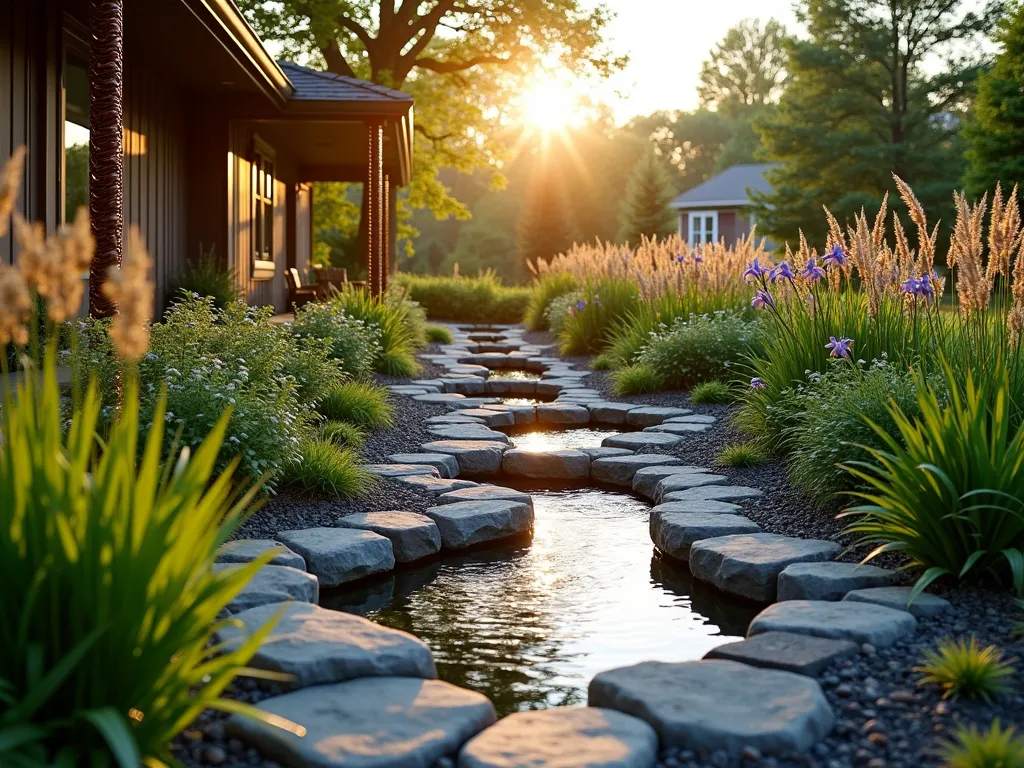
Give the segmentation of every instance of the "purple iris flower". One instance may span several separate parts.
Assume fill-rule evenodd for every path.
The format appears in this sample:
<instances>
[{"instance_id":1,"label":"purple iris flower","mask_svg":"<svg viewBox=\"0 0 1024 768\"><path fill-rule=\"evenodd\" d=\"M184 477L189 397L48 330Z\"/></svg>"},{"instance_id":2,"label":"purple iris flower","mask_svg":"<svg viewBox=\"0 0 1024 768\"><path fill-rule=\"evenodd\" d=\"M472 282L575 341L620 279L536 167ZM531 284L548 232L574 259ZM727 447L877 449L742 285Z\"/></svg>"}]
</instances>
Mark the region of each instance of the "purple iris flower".
<instances>
[{"instance_id":1,"label":"purple iris flower","mask_svg":"<svg viewBox=\"0 0 1024 768\"><path fill-rule=\"evenodd\" d=\"M693 255L693 259L694 263L699 264L703 262L703 258L698 253L694 253Z\"/></svg>"},{"instance_id":2,"label":"purple iris flower","mask_svg":"<svg viewBox=\"0 0 1024 768\"><path fill-rule=\"evenodd\" d=\"M766 385L761 377L755 377L750 380L750 385L752 390L763 390L767 389L767 385Z\"/></svg>"},{"instance_id":3,"label":"purple iris flower","mask_svg":"<svg viewBox=\"0 0 1024 768\"><path fill-rule=\"evenodd\" d=\"M752 262L748 263L747 267L742 276L746 280L757 279L761 278L765 271L760 265L757 257Z\"/></svg>"},{"instance_id":4,"label":"purple iris flower","mask_svg":"<svg viewBox=\"0 0 1024 768\"><path fill-rule=\"evenodd\" d=\"M841 338L837 340L836 337L832 336L829 343L825 345L825 349L829 349L832 357L837 357L848 358L850 354L853 339L846 337Z\"/></svg>"},{"instance_id":5,"label":"purple iris flower","mask_svg":"<svg viewBox=\"0 0 1024 768\"><path fill-rule=\"evenodd\" d=\"M679 253L676 258L677 263L681 264L685 262L686 257L685 254Z\"/></svg>"},{"instance_id":6,"label":"purple iris flower","mask_svg":"<svg viewBox=\"0 0 1024 768\"><path fill-rule=\"evenodd\" d=\"M921 287L920 281L916 278L910 277L901 284L901 290L904 294L917 296L920 295Z\"/></svg>"},{"instance_id":7,"label":"purple iris flower","mask_svg":"<svg viewBox=\"0 0 1024 768\"><path fill-rule=\"evenodd\" d=\"M756 309L760 309L765 307L772 308L776 306L773 298L769 292L764 290L758 290L751 302L751 306Z\"/></svg>"},{"instance_id":8,"label":"purple iris flower","mask_svg":"<svg viewBox=\"0 0 1024 768\"><path fill-rule=\"evenodd\" d=\"M920 295L927 298L932 298L935 294L935 286L932 277L924 273L918 282L919 286Z\"/></svg>"},{"instance_id":9,"label":"purple iris flower","mask_svg":"<svg viewBox=\"0 0 1024 768\"><path fill-rule=\"evenodd\" d=\"M581 299L577 301L575 306L577 311L582 311L585 309L586 305L585 301Z\"/></svg>"},{"instance_id":10,"label":"purple iris flower","mask_svg":"<svg viewBox=\"0 0 1024 768\"><path fill-rule=\"evenodd\" d=\"M805 267L801 273L802 277L811 282L815 282L825 276L825 270L818 266L816 259L810 256Z\"/></svg>"},{"instance_id":11,"label":"purple iris flower","mask_svg":"<svg viewBox=\"0 0 1024 768\"><path fill-rule=\"evenodd\" d=\"M792 270L786 261L783 261L772 269L769 274L769 279L772 283L776 283L781 277L791 281L794 277Z\"/></svg>"},{"instance_id":12,"label":"purple iris flower","mask_svg":"<svg viewBox=\"0 0 1024 768\"><path fill-rule=\"evenodd\" d=\"M841 245L836 244L828 254L823 259L823 263L828 266L843 266L846 262L846 257Z\"/></svg>"}]
</instances>

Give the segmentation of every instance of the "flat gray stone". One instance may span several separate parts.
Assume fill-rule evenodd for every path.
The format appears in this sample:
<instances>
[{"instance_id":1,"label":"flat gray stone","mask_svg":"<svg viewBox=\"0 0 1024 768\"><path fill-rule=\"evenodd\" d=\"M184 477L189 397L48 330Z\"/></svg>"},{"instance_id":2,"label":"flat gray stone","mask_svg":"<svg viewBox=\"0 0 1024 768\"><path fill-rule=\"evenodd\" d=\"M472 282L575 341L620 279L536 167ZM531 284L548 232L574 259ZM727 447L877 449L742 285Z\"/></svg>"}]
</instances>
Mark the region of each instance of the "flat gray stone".
<instances>
[{"instance_id":1,"label":"flat gray stone","mask_svg":"<svg viewBox=\"0 0 1024 768\"><path fill-rule=\"evenodd\" d=\"M486 379L482 376L464 374L456 378L446 378L444 381L446 392L454 392L468 396L484 395L486 391L485 383Z\"/></svg>"},{"instance_id":2,"label":"flat gray stone","mask_svg":"<svg viewBox=\"0 0 1024 768\"><path fill-rule=\"evenodd\" d=\"M648 498L653 498L655 489L659 481L672 475L679 474L692 475L706 473L710 471L699 466L663 464L644 467L637 470L632 479L632 490L641 495Z\"/></svg>"},{"instance_id":3,"label":"flat gray stone","mask_svg":"<svg viewBox=\"0 0 1024 768\"><path fill-rule=\"evenodd\" d=\"M644 448L670 448L681 442L682 438L678 436L665 433L634 432L610 436L602 441L602 447L613 447L626 448L634 450Z\"/></svg>"},{"instance_id":4,"label":"flat gray stone","mask_svg":"<svg viewBox=\"0 0 1024 768\"><path fill-rule=\"evenodd\" d=\"M432 494L438 494L476 486L474 482L463 479L422 476L406 476L393 479L396 481L417 488Z\"/></svg>"},{"instance_id":5,"label":"flat gray stone","mask_svg":"<svg viewBox=\"0 0 1024 768\"><path fill-rule=\"evenodd\" d=\"M705 655L704 659L725 659L758 667L779 669L811 677L818 677L836 659L859 653L860 646L850 641L824 638L786 632L771 631L756 635L746 640L725 644L714 648Z\"/></svg>"},{"instance_id":6,"label":"flat gray stone","mask_svg":"<svg viewBox=\"0 0 1024 768\"><path fill-rule=\"evenodd\" d=\"M869 643L879 648L890 646L902 637L913 634L916 630L917 620L908 612L874 604L854 601L819 601L792 600L771 605L755 617L748 629L748 637L770 631L783 631L835 639L846 639L860 644Z\"/></svg>"},{"instance_id":7,"label":"flat gray stone","mask_svg":"<svg viewBox=\"0 0 1024 768\"><path fill-rule=\"evenodd\" d=\"M217 631L217 641L227 643L233 650L280 613L280 617L249 663L252 667L294 675L294 680L286 684L293 689L338 682L366 676L386 676L436 678L437 674L429 647L413 635L380 625L356 615L322 608L316 605L295 602L259 606L240 613L234 617L243 625L228 624Z\"/></svg>"},{"instance_id":8,"label":"flat gray stone","mask_svg":"<svg viewBox=\"0 0 1024 768\"><path fill-rule=\"evenodd\" d=\"M689 414L687 415L677 416L666 419L663 424L675 423L713 424L717 422L716 417L710 415L696 414Z\"/></svg>"},{"instance_id":9,"label":"flat gray stone","mask_svg":"<svg viewBox=\"0 0 1024 768\"><path fill-rule=\"evenodd\" d=\"M459 473L458 461L450 455L434 453L407 453L405 454L395 454L388 457L389 461L399 464L419 464L433 466L442 478L455 478Z\"/></svg>"},{"instance_id":10,"label":"flat gray stone","mask_svg":"<svg viewBox=\"0 0 1024 768\"><path fill-rule=\"evenodd\" d=\"M638 470L644 467L672 465L682 465L682 461L675 457L656 454L641 454L599 458L593 461L591 467L591 478L596 481L614 485L631 487L633 478Z\"/></svg>"},{"instance_id":11,"label":"flat gray stone","mask_svg":"<svg viewBox=\"0 0 1024 768\"><path fill-rule=\"evenodd\" d=\"M305 729L302 736L248 717L232 715L225 726L228 734L256 747L267 757L292 768L432 768L440 757L456 753L467 740L494 722L496 717L492 703L483 695L439 681L404 677L365 677L340 683L304 689L266 700L257 705L259 709L297 723Z\"/></svg>"},{"instance_id":12,"label":"flat gray stone","mask_svg":"<svg viewBox=\"0 0 1024 768\"><path fill-rule=\"evenodd\" d=\"M587 405L590 412L592 422L605 424L618 425L626 424L626 417L629 411L641 407L635 404L604 401L598 401Z\"/></svg>"},{"instance_id":13,"label":"flat gray stone","mask_svg":"<svg viewBox=\"0 0 1024 768\"><path fill-rule=\"evenodd\" d=\"M494 427L511 426L515 424L515 420L514 415L510 413L488 408L476 408L474 409L467 409L459 412L464 415L479 419L489 427Z\"/></svg>"},{"instance_id":14,"label":"flat gray stone","mask_svg":"<svg viewBox=\"0 0 1024 768\"><path fill-rule=\"evenodd\" d=\"M555 404L539 404L536 409L538 421L543 424L573 425L588 424L590 419L589 411L584 407L578 405L553 403Z\"/></svg>"},{"instance_id":15,"label":"flat gray stone","mask_svg":"<svg viewBox=\"0 0 1024 768\"><path fill-rule=\"evenodd\" d=\"M723 591L761 602L775 602L778 574L793 563L830 560L840 552L839 545L831 541L801 539L765 533L731 535L697 541L690 549L689 562L691 573L697 578L710 583Z\"/></svg>"},{"instance_id":16,"label":"flat gray stone","mask_svg":"<svg viewBox=\"0 0 1024 768\"><path fill-rule=\"evenodd\" d=\"M697 541L736 534L761 532L760 526L752 521L739 515L669 512L650 517L650 533L653 543L660 551L677 560L684 562L688 561L692 545Z\"/></svg>"},{"instance_id":17,"label":"flat gray stone","mask_svg":"<svg viewBox=\"0 0 1024 768\"><path fill-rule=\"evenodd\" d=\"M515 379L489 378L486 383L486 390L488 393L514 395L517 396L530 396L534 395L536 391L537 381L529 379Z\"/></svg>"},{"instance_id":18,"label":"flat gray stone","mask_svg":"<svg viewBox=\"0 0 1024 768\"><path fill-rule=\"evenodd\" d=\"M504 474L533 478L576 480L584 480L589 477L590 465L590 458L586 453L576 450L557 450L540 452L512 449L504 454L502 466Z\"/></svg>"},{"instance_id":19,"label":"flat gray stone","mask_svg":"<svg viewBox=\"0 0 1024 768\"><path fill-rule=\"evenodd\" d=\"M453 549L459 549L532 532L534 519L533 507L516 501L496 500L492 501L465 501L428 508L424 513L436 522L441 534L443 547Z\"/></svg>"},{"instance_id":20,"label":"flat gray stone","mask_svg":"<svg viewBox=\"0 0 1024 768\"><path fill-rule=\"evenodd\" d=\"M427 432L433 436L443 440L459 440L492 441L510 445L509 437L501 432L489 429L485 426L452 424L448 425L436 425L428 427Z\"/></svg>"},{"instance_id":21,"label":"flat gray stone","mask_svg":"<svg viewBox=\"0 0 1024 768\"><path fill-rule=\"evenodd\" d=\"M676 474L668 476L658 481L650 498L656 502L660 502L667 494L698 487L717 485L725 482L728 478L722 475L698 473L690 474Z\"/></svg>"},{"instance_id":22,"label":"flat gray stone","mask_svg":"<svg viewBox=\"0 0 1024 768\"><path fill-rule=\"evenodd\" d=\"M413 475L418 475L439 476L439 472L435 467L428 465L393 463L395 464L371 464L363 465L363 469L372 474L383 477L399 477Z\"/></svg>"},{"instance_id":23,"label":"flat gray stone","mask_svg":"<svg viewBox=\"0 0 1024 768\"><path fill-rule=\"evenodd\" d=\"M391 541L396 562L407 563L431 556L440 551L441 545L440 533L435 523L424 515L406 511L377 511L379 512L358 513L341 517L337 521L338 527L367 530L385 537Z\"/></svg>"},{"instance_id":24,"label":"flat gray stone","mask_svg":"<svg viewBox=\"0 0 1024 768\"><path fill-rule=\"evenodd\" d=\"M430 393L426 394L413 396L414 401L429 403L450 403L463 398L463 395L456 393Z\"/></svg>"},{"instance_id":25,"label":"flat gray stone","mask_svg":"<svg viewBox=\"0 0 1024 768\"><path fill-rule=\"evenodd\" d=\"M522 405L494 404L485 406L486 409L506 412L512 414L515 425L524 425L533 424L537 422L536 410L536 406L530 405Z\"/></svg>"},{"instance_id":26,"label":"flat gray stone","mask_svg":"<svg viewBox=\"0 0 1024 768\"><path fill-rule=\"evenodd\" d=\"M705 501L677 502L668 502L657 505L649 511L652 518L660 514L677 513L727 514L732 515L741 514L743 509L738 505L722 501L709 500Z\"/></svg>"},{"instance_id":27,"label":"flat gray stone","mask_svg":"<svg viewBox=\"0 0 1024 768\"><path fill-rule=\"evenodd\" d=\"M339 528L317 528L284 531L277 533L277 538L305 558L309 572L316 575L322 586L330 587L349 582L371 575L392 570L396 564L391 543L387 538L369 531Z\"/></svg>"},{"instance_id":28,"label":"flat gray stone","mask_svg":"<svg viewBox=\"0 0 1024 768\"><path fill-rule=\"evenodd\" d=\"M764 493L758 489L741 486L710 485L691 488L684 490L666 492L660 500L661 503L672 502L708 501L712 500L721 501L732 501L761 497Z\"/></svg>"},{"instance_id":29,"label":"flat gray stone","mask_svg":"<svg viewBox=\"0 0 1024 768\"><path fill-rule=\"evenodd\" d=\"M690 410L670 407L646 406L642 406L628 411L626 423L633 426L642 427L652 426L662 424L666 419L689 414Z\"/></svg>"},{"instance_id":30,"label":"flat gray stone","mask_svg":"<svg viewBox=\"0 0 1024 768\"><path fill-rule=\"evenodd\" d=\"M536 393L539 396L556 396L564 389L572 388L577 386L578 380L574 378L560 378L558 379L544 379L537 382Z\"/></svg>"},{"instance_id":31,"label":"flat gray stone","mask_svg":"<svg viewBox=\"0 0 1024 768\"><path fill-rule=\"evenodd\" d=\"M432 387L396 386L390 386L386 389L395 394L408 396L417 395L422 395L430 393L439 392L440 390Z\"/></svg>"},{"instance_id":32,"label":"flat gray stone","mask_svg":"<svg viewBox=\"0 0 1024 768\"><path fill-rule=\"evenodd\" d=\"M267 604L285 602L291 600L312 603L319 602L319 583L317 577L303 570L286 566L267 565L260 568L244 588L224 609L229 613L235 614L251 608ZM243 568L244 564L221 563L212 565L214 573Z\"/></svg>"},{"instance_id":33,"label":"flat gray stone","mask_svg":"<svg viewBox=\"0 0 1024 768\"><path fill-rule=\"evenodd\" d=\"M275 554L267 564L272 565L287 566L301 570L306 570L305 562L301 556L289 549L279 542L271 540L243 539L228 542L218 548L215 561L219 563L248 563L273 550Z\"/></svg>"},{"instance_id":34,"label":"flat gray stone","mask_svg":"<svg viewBox=\"0 0 1024 768\"><path fill-rule=\"evenodd\" d=\"M590 457L592 461L599 459L633 455L632 450L620 448L596 447L592 448L584 448L580 449Z\"/></svg>"},{"instance_id":35,"label":"flat gray stone","mask_svg":"<svg viewBox=\"0 0 1024 768\"><path fill-rule=\"evenodd\" d=\"M906 611L919 618L938 616L952 609L951 603L943 598L929 593L921 593L911 604L907 604L911 591L911 587L893 586L886 586L855 590L850 592L843 598L843 602L850 601L868 603Z\"/></svg>"},{"instance_id":36,"label":"flat gray stone","mask_svg":"<svg viewBox=\"0 0 1024 768\"><path fill-rule=\"evenodd\" d=\"M780 755L804 752L830 732L834 722L832 710L817 681L808 677L774 669L764 669L724 660L676 663L648 662L600 673L590 682L588 700L590 706L613 708L644 719L658 731L661 748L677 747L695 750L724 751L732 759L739 759L745 747L754 747L765 755Z\"/></svg>"},{"instance_id":37,"label":"flat gray stone","mask_svg":"<svg viewBox=\"0 0 1024 768\"><path fill-rule=\"evenodd\" d=\"M499 398L489 397L466 397L460 400L455 400L447 403L448 406L457 409L462 410L477 409L489 404L496 404L500 402Z\"/></svg>"},{"instance_id":38,"label":"flat gray stone","mask_svg":"<svg viewBox=\"0 0 1024 768\"><path fill-rule=\"evenodd\" d=\"M472 424L481 425L485 424L482 420L462 415L464 411L455 411L447 414L431 417L423 422L428 425L437 424Z\"/></svg>"},{"instance_id":39,"label":"flat gray stone","mask_svg":"<svg viewBox=\"0 0 1024 768\"><path fill-rule=\"evenodd\" d=\"M432 441L421 446L422 451L442 453L454 456L458 462L461 474L491 474L500 472L504 445L493 441Z\"/></svg>"},{"instance_id":40,"label":"flat gray stone","mask_svg":"<svg viewBox=\"0 0 1024 768\"><path fill-rule=\"evenodd\" d=\"M658 737L653 728L643 720L614 710L594 707L559 707L545 710L516 712L504 718L469 741L459 755L458 768L624 768L652 768L657 757Z\"/></svg>"},{"instance_id":41,"label":"flat gray stone","mask_svg":"<svg viewBox=\"0 0 1024 768\"><path fill-rule=\"evenodd\" d=\"M841 600L845 594L856 589L889 586L895 574L891 571L870 565L842 562L821 562L819 563L796 563L789 566L779 574L777 585L777 597L778 601L791 600Z\"/></svg>"},{"instance_id":42,"label":"flat gray stone","mask_svg":"<svg viewBox=\"0 0 1024 768\"><path fill-rule=\"evenodd\" d=\"M458 490L442 494L435 500L436 504L449 504L467 501L512 501L533 506L533 500L530 494L506 487L486 484L481 484L471 488Z\"/></svg>"},{"instance_id":43,"label":"flat gray stone","mask_svg":"<svg viewBox=\"0 0 1024 768\"><path fill-rule=\"evenodd\" d=\"M643 432L667 433L682 436L704 432L711 426L707 424L691 423L665 423L644 428Z\"/></svg>"}]
</instances>

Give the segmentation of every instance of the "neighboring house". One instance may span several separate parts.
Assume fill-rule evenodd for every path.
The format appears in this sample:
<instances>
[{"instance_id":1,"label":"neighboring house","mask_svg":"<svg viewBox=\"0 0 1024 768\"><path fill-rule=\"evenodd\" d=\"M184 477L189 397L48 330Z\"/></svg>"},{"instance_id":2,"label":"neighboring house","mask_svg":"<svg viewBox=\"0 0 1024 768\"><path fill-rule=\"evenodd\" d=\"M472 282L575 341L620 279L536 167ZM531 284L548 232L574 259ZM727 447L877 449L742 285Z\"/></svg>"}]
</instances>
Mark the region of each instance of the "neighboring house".
<instances>
[{"instance_id":1,"label":"neighboring house","mask_svg":"<svg viewBox=\"0 0 1024 768\"><path fill-rule=\"evenodd\" d=\"M697 244L724 240L726 246L731 247L739 240L749 235L754 223L749 195L750 191L763 192L770 191L770 185L764 175L774 164L740 164L730 168L676 197L668 206L678 213L678 234L692 246ZM771 248L771 244L766 243L766 247Z\"/></svg>"},{"instance_id":2,"label":"neighboring house","mask_svg":"<svg viewBox=\"0 0 1024 768\"><path fill-rule=\"evenodd\" d=\"M312 249L312 181L367 182L378 190L366 260L377 271L394 245L396 188L408 183L411 175L413 103L409 95L362 81L274 61L231 0L123 0L123 226L139 225L153 256L158 308L184 261L211 249L233 270L248 302L286 309L285 269L307 270ZM88 202L90 127L90 12L97 5L87 0L0 0L0 165L18 145L28 145L29 157L18 207L22 214L54 230ZM12 263L17 250L9 237L0 240L0 262Z\"/></svg>"}]
</instances>

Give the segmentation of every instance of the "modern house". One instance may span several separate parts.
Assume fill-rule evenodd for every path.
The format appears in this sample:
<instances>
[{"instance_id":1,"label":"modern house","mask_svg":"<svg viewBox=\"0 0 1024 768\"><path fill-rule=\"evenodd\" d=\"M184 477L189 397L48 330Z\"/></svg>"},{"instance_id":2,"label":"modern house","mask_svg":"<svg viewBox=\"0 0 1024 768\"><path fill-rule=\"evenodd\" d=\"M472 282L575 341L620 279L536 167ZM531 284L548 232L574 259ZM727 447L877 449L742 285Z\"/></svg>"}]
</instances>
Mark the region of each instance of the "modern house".
<instances>
[{"instance_id":1,"label":"modern house","mask_svg":"<svg viewBox=\"0 0 1024 768\"><path fill-rule=\"evenodd\" d=\"M364 81L275 61L230 0L2 0L0 12L0 165L21 144L30 151L18 207L27 218L44 222L50 231L72 218L79 207L90 204L98 257L117 258L123 230L138 224L154 258L158 308L184 261L211 250L232 269L247 301L287 309L286 269L294 267L304 274L312 254L312 181L364 182L369 214L366 260L372 290L382 290L387 278L388 251L394 248L396 189L411 179L413 103L408 95ZM9 237L0 240L0 259L11 264L17 250ZM120 162L120 176L106 173ZM120 178L120 184L95 184Z\"/></svg>"},{"instance_id":2,"label":"modern house","mask_svg":"<svg viewBox=\"0 0 1024 768\"><path fill-rule=\"evenodd\" d=\"M670 202L669 207L678 213L678 234L691 245L724 240L726 246L731 247L739 240L749 235L754 225L751 207L750 192L768 192L772 188L764 175L774 164L742 164L733 166L678 196Z\"/></svg>"}]
</instances>

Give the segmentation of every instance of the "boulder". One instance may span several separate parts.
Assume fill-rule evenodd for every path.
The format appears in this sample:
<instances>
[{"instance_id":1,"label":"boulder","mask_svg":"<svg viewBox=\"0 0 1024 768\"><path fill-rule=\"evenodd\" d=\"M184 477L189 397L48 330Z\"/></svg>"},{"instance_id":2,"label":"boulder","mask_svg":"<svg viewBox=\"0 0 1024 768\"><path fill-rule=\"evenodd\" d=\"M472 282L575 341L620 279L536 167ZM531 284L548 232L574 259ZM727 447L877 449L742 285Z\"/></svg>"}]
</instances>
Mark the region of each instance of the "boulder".
<instances>
[{"instance_id":1,"label":"boulder","mask_svg":"<svg viewBox=\"0 0 1024 768\"><path fill-rule=\"evenodd\" d=\"M534 519L533 507L516 501L497 500L493 501L465 501L428 508L425 513L438 524L444 548L459 549L487 542L495 541L532 532Z\"/></svg>"},{"instance_id":2,"label":"boulder","mask_svg":"<svg viewBox=\"0 0 1024 768\"><path fill-rule=\"evenodd\" d=\"M505 433L489 429L483 426L455 424L446 425L435 425L427 428L427 432L433 436L442 440L455 440L492 441L507 444L512 443Z\"/></svg>"},{"instance_id":3,"label":"boulder","mask_svg":"<svg viewBox=\"0 0 1024 768\"><path fill-rule=\"evenodd\" d=\"M515 424L514 414L485 407L475 409L467 409L460 411L461 414L481 420L487 427L493 427L511 426Z\"/></svg>"},{"instance_id":4,"label":"boulder","mask_svg":"<svg viewBox=\"0 0 1024 768\"><path fill-rule=\"evenodd\" d=\"M251 608L271 603L278 603L291 600L314 603L319 601L319 583L317 577L303 570L286 566L267 565L260 568L244 588L225 608L226 612L235 614ZM242 568L245 564L221 563L213 565L213 573L220 573L227 570L236 570Z\"/></svg>"},{"instance_id":5,"label":"boulder","mask_svg":"<svg viewBox=\"0 0 1024 768\"><path fill-rule=\"evenodd\" d=\"M654 454L628 455L613 457L606 457L595 459L591 466L591 477L594 481L621 486L631 487L632 480L638 470L644 467L671 465L681 465L682 461L676 457Z\"/></svg>"},{"instance_id":6,"label":"boulder","mask_svg":"<svg viewBox=\"0 0 1024 768\"><path fill-rule=\"evenodd\" d=\"M282 531L277 534L277 538L305 558L309 572L316 575L321 586L332 587L378 573L389 571L394 568L395 560L390 540L370 531L341 528L309 528L311 529Z\"/></svg>"},{"instance_id":7,"label":"boulder","mask_svg":"<svg viewBox=\"0 0 1024 768\"><path fill-rule=\"evenodd\" d=\"M602 446L624 448L635 450L646 448L670 448L681 442L681 437L664 433L635 432L609 436L602 441Z\"/></svg>"},{"instance_id":8,"label":"boulder","mask_svg":"<svg viewBox=\"0 0 1024 768\"><path fill-rule=\"evenodd\" d=\"M684 490L666 492L660 499L660 503L671 502L714 501L732 501L761 497L764 493L758 489L740 486L711 485L691 488Z\"/></svg>"},{"instance_id":9,"label":"boulder","mask_svg":"<svg viewBox=\"0 0 1024 768\"><path fill-rule=\"evenodd\" d=\"M382 477L399 477L413 475L439 476L439 472L435 467L427 465L401 464L371 464L363 465L363 469L372 474Z\"/></svg>"},{"instance_id":10,"label":"boulder","mask_svg":"<svg viewBox=\"0 0 1024 768\"><path fill-rule=\"evenodd\" d=\"M650 517L650 535L655 546L662 552L672 558L684 562L688 561L692 545L697 541L730 535L761 532L760 526L744 517L729 514L675 513L669 512Z\"/></svg>"},{"instance_id":11,"label":"boulder","mask_svg":"<svg viewBox=\"0 0 1024 768\"><path fill-rule=\"evenodd\" d=\"M748 630L748 637L771 631L781 631L834 639L845 639L860 644L869 643L878 648L893 645L898 639L916 632L916 619L908 612L874 604L851 601L819 601L791 600L770 605L753 619Z\"/></svg>"},{"instance_id":12,"label":"boulder","mask_svg":"<svg viewBox=\"0 0 1024 768\"><path fill-rule=\"evenodd\" d=\"M417 464L433 466L442 478L453 478L458 476L459 468L457 460L450 455L435 453L408 453L404 454L395 454L388 457L389 461L399 464Z\"/></svg>"},{"instance_id":13,"label":"boulder","mask_svg":"<svg viewBox=\"0 0 1024 768\"><path fill-rule=\"evenodd\" d=\"M429 646L411 634L383 626L353 614L326 609L313 604L292 602L258 606L235 615L240 624L226 624L218 630L216 639L234 649L278 615L273 628L249 663L253 667L292 675L295 679L286 684L293 689L339 682L360 677L385 676L436 678L437 674Z\"/></svg>"},{"instance_id":14,"label":"boulder","mask_svg":"<svg viewBox=\"0 0 1024 768\"><path fill-rule=\"evenodd\" d=\"M474 482L462 479L445 478L424 476L406 476L394 478L394 480L403 484L412 486L432 494L438 494L476 486Z\"/></svg>"},{"instance_id":15,"label":"boulder","mask_svg":"<svg viewBox=\"0 0 1024 768\"><path fill-rule=\"evenodd\" d=\"M834 721L832 710L817 681L801 675L722 660L677 663L647 662L599 673L590 683L588 697L589 706L612 708L637 716L651 724L659 734L661 747L677 747L710 752L723 751L733 760L738 760L746 747L754 747L765 755L785 755L804 752L830 732Z\"/></svg>"},{"instance_id":16,"label":"boulder","mask_svg":"<svg viewBox=\"0 0 1024 768\"><path fill-rule=\"evenodd\" d=\"M215 561L219 563L248 563L262 556L267 552L274 551L274 556L269 560L268 565L287 566L301 570L306 570L305 562L302 557L278 542L271 540L244 539L227 542L217 549Z\"/></svg>"},{"instance_id":17,"label":"boulder","mask_svg":"<svg viewBox=\"0 0 1024 768\"><path fill-rule=\"evenodd\" d=\"M666 419L689 414L691 410L671 407L643 406L628 411L626 422L629 426L646 427L662 424Z\"/></svg>"},{"instance_id":18,"label":"boulder","mask_svg":"<svg viewBox=\"0 0 1024 768\"><path fill-rule=\"evenodd\" d=\"M750 533L705 539L692 544L689 555L690 572L697 578L710 583L723 591L760 602L774 602L778 575L788 566L797 562L815 562L833 559L840 550L839 545L831 541L801 539L765 533Z\"/></svg>"},{"instance_id":19,"label":"boulder","mask_svg":"<svg viewBox=\"0 0 1024 768\"><path fill-rule=\"evenodd\" d=\"M681 465L664 464L642 467L634 475L632 481L632 490L639 495L653 499L656 486L661 480L672 475L679 474L689 475L705 473L709 471L701 467L689 465Z\"/></svg>"},{"instance_id":20,"label":"boulder","mask_svg":"<svg viewBox=\"0 0 1024 768\"><path fill-rule=\"evenodd\" d=\"M545 710L516 712L504 718L469 741L459 755L458 768L615 768L652 768L657 758L658 738L654 729L643 720L614 710L594 707L559 707Z\"/></svg>"},{"instance_id":21,"label":"boulder","mask_svg":"<svg viewBox=\"0 0 1024 768\"><path fill-rule=\"evenodd\" d=\"M504 454L502 466L504 474L533 478L576 480L585 480L589 477L590 459L586 453L576 450L559 450L540 452L512 449Z\"/></svg>"},{"instance_id":22,"label":"boulder","mask_svg":"<svg viewBox=\"0 0 1024 768\"><path fill-rule=\"evenodd\" d=\"M467 740L494 722L496 717L493 705L482 695L441 681L402 677L366 677L335 684L308 688L265 700L256 706L263 711L296 723L303 728L302 735L246 716L232 715L225 726L228 734L256 747L267 757L287 766L307 768L432 768L441 757L456 753Z\"/></svg>"},{"instance_id":23,"label":"boulder","mask_svg":"<svg viewBox=\"0 0 1024 768\"><path fill-rule=\"evenodd\" d=\"M626 416L631 411L641 406L635 404L603 401L598 401L587 405L590 413L591 422L596 423L615 425L622 425L626 424Z\"/></svg>"},{"instance_id":24,"label":"boulder","mask_svg":"<svg viewBox=\"0 0 1024 768\"><path fill-rule=\"evenodd\" d=\"M491 441L432 441L421 446L422 451L442 453L454 456L458 462L461 474L492 474L500 471L504 445Z\"/></svg>"},{"instance_id":25,"label":"boulder","mask_svg":"<svg viewBox=\"0 0 1024 768\"><path fill-rule=\"evenodd\" d=\"M406 511L381 511L347 515L337 519L338 527L366 530L385 537L391 541L396 562L403 563L412 562L439 553L441 546L441 538L437 525L430 519L424 515Z\"/></svg>"},{"instance_id":26,"label":"boulder","mask_svg":"<svg viewBox=\"0 0 1024 768\"><path fill-rule=\"evenodd\" d=\"M817 678L835 659L856 654L860 649L858 645L850 641L824 638L786 632L771 631L756 635L746 640L724 644L709 651L704 658L730 660L758 667L778 669Z\"/></svg>"},{"instance_id":27,"label":"boulder","mask_svg":"<svg viewBox=\"0 0 1024 768\"><path fill-rule=\"evenodd\" d=\"M457 503L468 501L513 501L533 506L533 500L530 494L506 487L487 484L479 484L472 488L462 489L442 494L435 500L437 505Z\"/></svg>"},{"instance_id":28,"label":"boulder","mask_svg":"<svg viewBox=\"0 0 1024 768\"><path fill-rule=\"evenodd\" d=\"M652 518L661 514L674 513L730 514L739 514L743 511L739 505L721 501L708 500L706 501L676 502L666 502L653 507L650 512Z\"/></svg>"},{"instance_id":29,"label":"boulder","mask_svg":"<svg viewBox=\"0 0 1024 768\"><path fill-rule=\"evenodd\" d=\"M947 600L936 595L925 593L919 594L912 603L908 603L912 587L890 586L854 590L849 592L842 600L869 603L907 611L916 617L934 617L951 610L952 606Z\"/></svg>"},{"instance_id":30,"label":"boulder","mask_svg":"<svg viewBox=\"0 0 1024 768\"><path fill-rule=\"evenodd\" d=\"M873 566L842 562L820 562L818 563L795 563L789 566L779 574L777 585L777 597L778 601L793 600L841 600L845 594L855 589L888 586L892 581L895 574L891 571Z\"/></svg>"},{"instance_id":31,"label":"boulder","mask_svg":"<svg viewBox=\"0 0 1024 768\"><path fill-rule=\"evenodd\" d=\"M554 404L541 404L536 407L538 421L543 424L572 425L588 424L590 417L589 411L584 407L578 405L553 403Z\"/></svg>"},{"instance_id":32,"label":"boulder","mask_svg":"<svg viewBox=\"0 0 1024 768\"><path fill-rule=\"evenodd\" d=\"M725 482L728 478L722 475L698 473L690 474L674 474L661 479L654 488L652 499L656 502L660 502L667 494L698 487L717 485Z\"/></svg>"}]
</instances>

